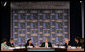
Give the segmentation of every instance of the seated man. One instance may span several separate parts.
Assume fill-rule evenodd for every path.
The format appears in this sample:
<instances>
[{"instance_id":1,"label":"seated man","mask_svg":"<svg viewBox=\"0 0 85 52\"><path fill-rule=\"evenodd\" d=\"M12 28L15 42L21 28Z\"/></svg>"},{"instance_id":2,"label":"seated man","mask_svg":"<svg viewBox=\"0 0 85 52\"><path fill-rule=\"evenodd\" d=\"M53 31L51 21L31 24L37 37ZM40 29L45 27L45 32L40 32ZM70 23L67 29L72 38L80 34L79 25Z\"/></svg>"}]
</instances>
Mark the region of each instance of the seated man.
<instances>
[{"instance_id":1,"label":"seated man","mask_svg":"<svg viewBox=\"0 0 85 52\"><path fill-rule=\"evenodd\" d=\"M48 37L47 39L46 37L45 42L42 43L40 47L44 47L49 48L47 47L52 47L52 45L49 41L48 43Z\"/></svg>"},{"instance_id":2,"label":"seated man","mask_svg":"<svg viewBox=\"0 0 85 52\"><path fill-rule=\"evenodd\" d=\"M71 43L69 39L67 38L63 39L65 40L65 43L64 45L67 49L69 45L70 47L71 45Z\"/></svg>"},{"instance_id":3,"label":"seated man","mask_svg":"<svg viewBox=\"0 0 85 52\"><path fill-rule=\"evenodd\" d=\"M14 42L14 41L11 37L9 44L8 42L8 46L13 47L15 47Z\"/></svg>"},{"instance_id":4,"label":"seated man","mask_svg":"<svg viewBox=\"0 0 85 52\"><path fill-rule=\"evenodd\" d=\"M80 38L79 37L75 37L75 38L74 46L78 47L76 48L81 47Z\"/></svg>"}]
</instances>

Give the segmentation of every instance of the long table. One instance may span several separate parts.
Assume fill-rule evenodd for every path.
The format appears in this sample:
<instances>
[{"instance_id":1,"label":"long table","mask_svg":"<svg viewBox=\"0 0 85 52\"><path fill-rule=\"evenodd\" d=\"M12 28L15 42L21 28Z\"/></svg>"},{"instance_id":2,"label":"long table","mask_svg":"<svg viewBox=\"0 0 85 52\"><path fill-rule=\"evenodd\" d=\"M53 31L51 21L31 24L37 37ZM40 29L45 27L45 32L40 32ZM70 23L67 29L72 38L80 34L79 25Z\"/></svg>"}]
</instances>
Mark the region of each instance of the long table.
<instances>
[{"instance_id":1,"label":"long table","mask_svg":"<svg viewBox=\"0 0 85 52\"><path fill-rule=\"evenodd\" d=\"M84 51L84 49L72 49L60 48L23 48L21 49L13 49L13 51Z\"/></svg>"},{"instance_id":2,"label":"long table","mask_svg":"<svg viewBox=\"0 0 85 52\"><path fill-rule=\"evenodd\" d=\"M84 51L84 49L67 49L67 51Z\"/></svg>"},{"instance_id":3,"label":"long table","mask_svg":"<svg viewBox=\"0 0 85 52\"><path fill-rule=\"evenodd\" d=\"M67 49L63 48L24 48L20 49L13 49L13 51L67 51Z\"/></svg>"},{"instance_id":4,"label":"long table","mask_svg":"<svg viewBox=\"0 0 85 52\"><path fill-rule=\"evenodd\" d=\"M72 49L60 48L22 48L18 49L14 49L2 50L5 51L84 51L84 49Z\"/></svg>"}]
</instances>

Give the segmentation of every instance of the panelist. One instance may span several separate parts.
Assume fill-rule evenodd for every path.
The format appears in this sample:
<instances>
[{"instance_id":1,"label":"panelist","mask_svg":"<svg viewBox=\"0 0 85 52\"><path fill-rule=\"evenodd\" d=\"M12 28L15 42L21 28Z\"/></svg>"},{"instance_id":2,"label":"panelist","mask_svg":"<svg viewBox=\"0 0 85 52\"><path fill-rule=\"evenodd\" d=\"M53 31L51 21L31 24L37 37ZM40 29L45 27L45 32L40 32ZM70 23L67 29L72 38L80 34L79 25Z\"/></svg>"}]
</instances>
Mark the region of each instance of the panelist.
<instances>
[{"instance_id":1,"label":"panelist","mask_svg":"<svg viewBox=\"0 0 85 52\"><path fill-rule=\"evenodd\" d=\"M15 47L14 43L14 39L11 38L9 44L8 42L8 46L13 47Z\"/></svg>"},{"instance_id":2,"label":"panelist","mask_svg":"<svg viewBox=\"0 0 85 52\"><path fill-rule=\"evenodd\" d=\"M84 50L84 38L81 38L80 43L81 41L81 46Z\"/></svg>"},{"instance_id":3,"label":"panelist","mask_svg":"<svg viewBox=\"0 0 85 52\"><path fill-rule=\"evenodd\" d=\"M30 38L25 45L25 47L29 46L33 46L34 47L33 43L32 45L32 40Z\"/></svg>"},{"instance_id":4,"label":"panelist","mask_svg":"<svg viewBox=\"0 0 85 52\"><path fill-rule=\"evenodd\" d=\"M81 45L79 37L76 37L75 39L74 46L78 47L76 48L81 47Z\"/></svg>"},{"instance_id":5,"label":"panelist","mask_svg":"<svg viewBox=\"0 0 85 52\"><path fill-rule=\"evenodd\" d=\"M42 43L40 47L44 47L49 48L47 47L52 47L52 45L49 41L48 43L48 37L47 39L46 37L45 42Z\"/></svg>"},{"instance_id":6,"label":"panelist","mask_svg":"<svg viewBox=\"0 0 85 52\"><path fill-rule=\"evenodd\" d=\"M7 40L5 39L3 39L1 45L1 51L7 51L9 47L7 44Z\"/></svg>"},{"instance_id":7,"label":"panelist","mask_svg":"<svg viewBox=\"0 0 85 52\"><path fill-rule=\"evenodd\" d=\"M70 47L71 45L71 43L69 39L67 38L63 39L65 40L65 43L64 45L67 49L69 45Z\"/></svg>"}]
</instances>

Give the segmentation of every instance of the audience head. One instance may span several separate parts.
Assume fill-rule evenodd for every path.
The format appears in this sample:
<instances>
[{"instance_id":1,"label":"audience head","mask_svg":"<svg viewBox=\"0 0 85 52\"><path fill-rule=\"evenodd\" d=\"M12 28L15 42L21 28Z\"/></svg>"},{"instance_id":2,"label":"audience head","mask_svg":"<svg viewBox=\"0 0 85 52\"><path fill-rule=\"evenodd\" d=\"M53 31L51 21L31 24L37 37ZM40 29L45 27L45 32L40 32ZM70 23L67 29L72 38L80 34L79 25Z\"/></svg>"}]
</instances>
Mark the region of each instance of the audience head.
<instances>
[{"instance_id":1,"label":"audience head","mask_svg":"<svg viewBox=\"0 0 85 52\"><path fill-rule=\"evenodd\" d=\"M47 39L46 37L45 42L48 43L48 38Z\"/></svg>"},{"instance_id":2,"label":"audience head","mask_svg":"<svg viewBox=\"0 0 85 52\"><path fill-rule=\"evenodd\" d=\"M32 43L32 40L30 39L26 42L30 44Z\"/></svg>"},{"instance_id":3,"label":"audience head","mask_svg":"<svg viewBox=\"0 0 85 52\"><path fill-rule=\"evenodd\" d=\"M10 40L10 43L14 43L14 39L12 37Z\"/></svg>"}]
</instances>

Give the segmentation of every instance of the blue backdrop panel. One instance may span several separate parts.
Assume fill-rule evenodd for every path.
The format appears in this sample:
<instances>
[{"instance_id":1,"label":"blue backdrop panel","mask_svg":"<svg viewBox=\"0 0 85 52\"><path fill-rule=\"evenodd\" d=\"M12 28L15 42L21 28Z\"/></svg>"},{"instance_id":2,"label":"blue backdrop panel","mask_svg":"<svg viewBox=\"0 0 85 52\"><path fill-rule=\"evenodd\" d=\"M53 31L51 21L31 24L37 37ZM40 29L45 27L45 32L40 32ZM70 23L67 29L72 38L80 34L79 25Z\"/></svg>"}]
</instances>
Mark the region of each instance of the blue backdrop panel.
<instances>
[{"instance_id":1,"label":"blue backdrop panel","mask_svg":"<svg viewBox=\"0 0 85 52\"><path fill-rule=\"evenodd\" d=\"M23 9L21 10L17 9L13 9L11 12L12 16L11 18L12 22L11 23L12 27L11 25L12 29L11 30L12 34L11 32L11 38L14 38L16 46L17 45L24 45L27 41L28 39L32 39L34 45L36 45L36 43L39 45L43 42L45 38L49 38L49 41L53 44L57 45L58 44L64 44L64 38L69 38L70 37L69 33L70 35L70 32L69 23L70 25L69 20L69 10L67 9L62 9L58 10L60 9L53 10L55 9L51 10L37 9L31 9L33 10L29 9L31 10L27 9Z\"/></svg>"}]
</instances>

